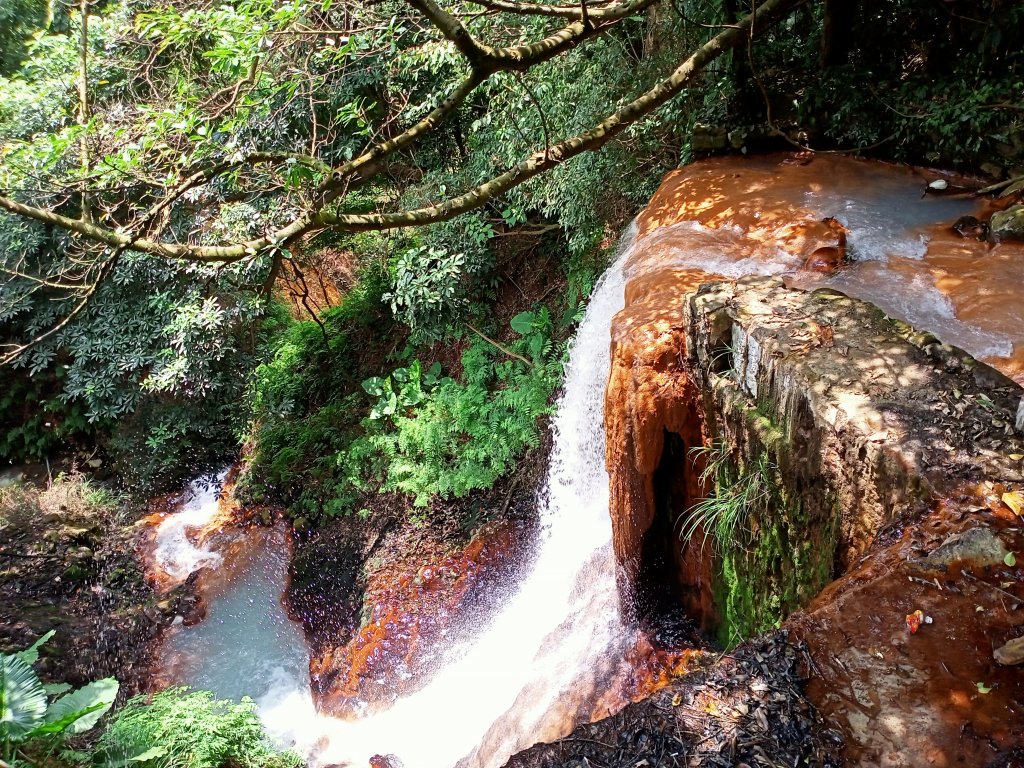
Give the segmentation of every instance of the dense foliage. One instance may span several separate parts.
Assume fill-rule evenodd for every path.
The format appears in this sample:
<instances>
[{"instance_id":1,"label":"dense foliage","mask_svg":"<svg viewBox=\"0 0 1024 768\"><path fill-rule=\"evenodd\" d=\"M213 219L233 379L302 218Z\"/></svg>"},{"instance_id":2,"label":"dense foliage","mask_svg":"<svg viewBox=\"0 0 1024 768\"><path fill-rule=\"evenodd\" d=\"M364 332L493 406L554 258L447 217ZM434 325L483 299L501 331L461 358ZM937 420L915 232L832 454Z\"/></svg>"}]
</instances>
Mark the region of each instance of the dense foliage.
<instances>
[{"instance_id":1,"label":"dense foliage","mask_svg":"<svg viewBox=\"0 0 1024 768\"><path fill-rule=\"evenodd\" d=\"M93 753L93 763L109 766L137 765L143 768L175 768L182 765L191 768L220 768L231 765L241 768L296 768L303 763L297 755L275 749L264 732L252 700L244 699L239 703L215 699L211 693L171 687L150 698L136 697L119 709L104 731Z\"/></svg>"},{"instance_id":2,"label":"dense foliage","mask_svg":"<svg viewBox=\"0 0 1024 768\"><path fill-rule=\"evenodd\" d=\"M519 331L491 321L521 256L541 260L553 280L568 274L578 294L544 302L559 314L585 294L601 246L649 196L666 168L693 155L691 140L699 123L720 130L720 146L872 147L890 156L970 166L1012 166L1024 146L1020 109L1024 18L1019 4L899 0L871 3L806 2L764 37L713 62L696 83L617 136L601 153L567 161L458 218L391 232L309 231L224 260L184 259L102 246L59 227L0 213L0 352L39 340L5 367L0 459L37 461L67 448L100 446L129 483L150 485L174 481L235 453L242 442L253 458L246 485L252 494L285 499L301 515L355 509L371 489L401 491L422 504L433 496L459 495L492 483L536 437L536 421L559 378L555 363L566 326L552 322L540 364ZM93 2L85 41L88 101L79 103L82 21L76 10L27 0L0 0L0 147L0 193L66 216L194 247L246 241L285 225L322 197L334 217L419 210L486 182L521 160L583 131L663 77L722 23L736 22L744 9L719 0L653 3L536 66L495 70L409 147L370 164L371 171L332 187L331 173L439 109L472 67L427 19L422 4L398 2L339 4L321 0L157 3L150 0ZM563 22L540 15L481 13L469 2L451 5L474 37L497 46L534 42ZM372 418L387 381L396 398L420 360L419 400ZM459 349L427 385L440 345ZM328 286L318 305L307 289L316 281Z\"/></svg>"},{"instance_id":3,"label":"dense foliage","mask_svg":"<svg viewBox=\"0 0 1024 768\"><path fill-rule=\"evenodd\" d=\"M90 683L76 690L65 684L44 685L33 667L39 659L39 649L55 634L51 630L28 648L12 654L0 654L0 760L11 767L36 765L39 756L59 749L65 738L86 732L93 728L113 704L119 689L117 680L109 678Z\"/></svg>"}]
</instances>

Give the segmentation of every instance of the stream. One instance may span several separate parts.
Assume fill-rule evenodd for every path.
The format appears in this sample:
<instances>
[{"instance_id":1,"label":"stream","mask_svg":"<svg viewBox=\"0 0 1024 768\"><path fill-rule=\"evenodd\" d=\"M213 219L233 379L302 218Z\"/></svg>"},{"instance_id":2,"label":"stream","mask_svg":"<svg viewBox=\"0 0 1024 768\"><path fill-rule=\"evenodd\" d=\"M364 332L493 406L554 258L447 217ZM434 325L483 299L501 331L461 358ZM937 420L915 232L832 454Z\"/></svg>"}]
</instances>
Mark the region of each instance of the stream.
<instances>
[{"instance_id":1,"label":"stream","mask_svg":"<svg viewBox=\"0 0 1024 768\"><path fill-rule=\"evenodd\" d=\"M1024 323L1013 275L1024 271L1023 250L952 238L946 231L955 218L980 210L974 199L923 196L924 176L910 170L839 158L785 166L776 158L718 158L669 174L655 197L622 238L612 265L596 287L571 349L564 388L553 422L554 445L546 481L539 494L541 530L537 553L515 587L473 638L446 650L430 682L385 710L349 722L317 713L310 692L308 655L300 626L289 619L281 603L290 555L288 536L281 528L218 529L220 477L210 488L194 483L184 504L157 524L153 560L170 581L177 584L201 568L217 575L203 586L208 617L193 626L173 625L160 650L166 681L210 690L226 698L253 697L271 734L305 754L314 766L341 765L366 766L374 755L395 755L405 768L497 768L515 753L539 741L558 739L579 723L605 714L593 705L624 673L637 630L620 615L609 517L603 410L612 320L624 307L626 290L643 293L645 279L663 288L664 280L688 281L776 273L801 288L828 287L875 303L885 311L962 348L1021 381ZM789 221L833 216L848 229L852 265L832 274L800 273L801 260L778 244Z\"/></svg>"}]
</instances>

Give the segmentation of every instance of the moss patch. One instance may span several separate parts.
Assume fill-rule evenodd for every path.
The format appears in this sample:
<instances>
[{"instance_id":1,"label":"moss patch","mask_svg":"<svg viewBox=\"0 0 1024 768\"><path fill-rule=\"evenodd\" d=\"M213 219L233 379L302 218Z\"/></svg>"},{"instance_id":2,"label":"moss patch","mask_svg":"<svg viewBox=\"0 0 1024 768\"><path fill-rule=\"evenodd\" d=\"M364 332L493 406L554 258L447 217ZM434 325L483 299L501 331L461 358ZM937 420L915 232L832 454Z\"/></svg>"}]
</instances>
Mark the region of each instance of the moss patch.
<instances>
[{"instance_id":1,"label":"moss patch","mask_svg":"<svg viewBox=\"0 0 1024 768\"><path fill-rule=\"evenodd\" d=\"M784 432L769 420L761 408L748 411L748 427L760 444L749 449L751 456L729 455L715 479L715 493L717 498L744 497L755 499L743 512L742 523L733 527L731 537L716 539L715 599L721 619L717 634L721 643L729 649L745 639L777 627L793 611L803 606L832 580L833 561L840 528L840 515L833 506L824 514L815 514L806 505L803 498L788 487L777 467L787 465L780 453L785 450ZM753 496L744 490L756 485L764 491Z\"/></svg>"}]
</instances>

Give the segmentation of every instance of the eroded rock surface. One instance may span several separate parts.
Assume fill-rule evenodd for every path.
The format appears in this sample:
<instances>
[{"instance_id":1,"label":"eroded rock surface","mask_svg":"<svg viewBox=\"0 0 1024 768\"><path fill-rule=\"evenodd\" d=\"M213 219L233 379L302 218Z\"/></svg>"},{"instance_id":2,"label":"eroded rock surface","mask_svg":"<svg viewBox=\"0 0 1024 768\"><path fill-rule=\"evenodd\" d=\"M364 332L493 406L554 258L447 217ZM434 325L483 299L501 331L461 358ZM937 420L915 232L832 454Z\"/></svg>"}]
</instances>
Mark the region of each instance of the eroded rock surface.
<instances>
[{"instance_id":1,"label":"eroded rock surface","mask_svg":"<svg viewBox=\"0 0 1024 768\"><path fill-rule=\"evenodd\" d=\"M1019 708L1024 682L993 664L992 648L1023 630L1021 571L996 555L1024 548L1017 516L999 500L1004 491L1022 488L1021 459L1024 443L1014 427L1014 412L1022 390L1009 380L959 351L892 321L872 306L838 295L789 292L777 280L751 279L734 285L705 287L689 300L690 351L696 369L707 374L709 421L737 445L758 444L778 461L780 481L793 487L805 510L833 511L838 523L833 555L838 579L786 625L811 648L811 699L847 739L847 762L866 765L985 764L1024 739ZM803 531L788 520L792 546L814 538L829 519L811 514ZM726 327L731 356L728 369L714 374L710 364ZM905 618L918 609L934 621L911 634ZM949 567L940 575L921 571L938 560Z\"/></svg>"},{"instance_id":2,"label":"eroded rock surface","mask_svg":"<svg viewBox=\"0 0 1024 768\"><path fill-rule=\"evenodd\" d=\"M1024 633L1024 590L1019 569L1004 562L1006 552L1024 550L1017 516L999 500L1004 492L1024 488L1021 459L1024 442L1013 426L1021 389L996 371L889 318L871 305L835 293L788 290L779 278L749 278L692 288L679 299L684 311L666 326L665 372L648 387L610 383L609 392L630 391L629 407L657 405L656 409L628 414L631 435L670 423L661 416L682 407L709 443L726 446L732 460L750 466L755 456L769 456L776 504L748 519L742 536L713 548L693 539L679 550L684 574L688 557L704 564L715 621L730 622L749 631L811 602L785 625L810 647L810 698L845 739L847 764L906 766L928 764L983 765L1024 741L1019 701L1024 700L1024 684L1014 670L996 665L991 649ZM625 531L616 541L643 541L646 516L636 515L614 523ZM638 456L633 468L657 467L656 436ZM934 620L912 635L905 618L919 608ZM644 510L645 485L641 481L623 509ZM626 574L643 572L643 549L622 564ZM626 370L635 376L644 371L632 360ZM810 599L838 575L818 598Z\"/></svg>"}]
</instances>

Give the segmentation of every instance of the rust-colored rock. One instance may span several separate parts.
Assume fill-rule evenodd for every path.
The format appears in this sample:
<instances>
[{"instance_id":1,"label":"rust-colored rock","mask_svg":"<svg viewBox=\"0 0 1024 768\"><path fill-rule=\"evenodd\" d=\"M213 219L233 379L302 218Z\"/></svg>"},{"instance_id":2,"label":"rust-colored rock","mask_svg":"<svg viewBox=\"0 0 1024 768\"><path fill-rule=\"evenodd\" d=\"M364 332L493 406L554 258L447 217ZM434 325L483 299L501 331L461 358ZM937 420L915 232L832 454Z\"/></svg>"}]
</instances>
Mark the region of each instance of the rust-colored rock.
<instances>
[{"instance_id":1,"label":"rust-colored rock","mask_svg":"<svg viewBox=\"0 0 1024 768\"><path fill-rule=\"evenodd\" d=\"M528 532L522 523L507 522L486 526L469 544L425 562L396 561L369 574L363 604L369 611L361 627L347 643L323 647L312 657L310 667L313 691L320 709L337 717L356 717L385 707L424 684L454 635L485 593L517 566Z\"/></svg>"},{"instance_id":2,"label":"rust-colored rock","mask_svg":"<svg viewBox=\"0 0 1024 768\"><path fill-rule=\"evenodd\" d=\"M806 527L789 530L794 547L836 522L835 537L815 541L843 575L787 623L793 635L809 644L812 676L809 695L827 721L844 735L849 764L911 766L942 760L982 766L996 751L1024 744L1015 705L1024 695L1024 683L1012 668L993 665L990 638L1019 634L1024 618L1012 607L1015 596L1024 602L1019 568L999 564L991 555L970 574L959 556L949 560L949 571L924 573L928 555L945 543L975 540L982 526L1011 551L1024 551L1016 515L1000 501L1004 493L1024 487L1018 455L1024 452L1024 440L1007 431L1022 390L965 355L887 319L872 306L841 296L787 290L777 278L749 278L737 282L706 285L684 298L687 360L679 365L688 387L700 386L705 431L744 452L769 452L790 498L799 497ZM918 609L935 620L912 635L906 631L906 617Z\"/></svg>"},{"instance_id":3,"label":"rust-colored rock","mask_svg":"<svg viewBox=\"0 0 1024 768\"><path fill-rule=\"evenodd\" d=\"M818 247L813 251L804 263L802 270L826 274L835 272L846 263L847 229L833 217L826 217L823 222L836 236L836 245Z\"/></svg>"},{"instance_id":4,"label":"rust-colored rock","mask_svg":"<svg viewBox=\"0 0 1024 768\"><path fill-rule=\"evenodd\" d=\"M606 454L610 486L610 507L613 524L613 546L619 565L620 586L628 609L634 609L631 596L648 592L655 584L641 584L645 547L649 532L666 544L674 519L667 518L673 511L663 508L661 524L652 532L658 512L655 495L655 474L661 461L668 435L675 434L681 442L677 512L702 495L699 463L688 460L689 451L705 444L699 394L682 367L685 342L681 297L709 276L680 270L654 270L628 283L625 308L613 320L610 376L606 392ZM687 590L690 612L696 615L711 614L711 605L706 599L708 575L690 563L684 566L681 542L660 555L675 562L662 564L674 573L675 587ZM660 574L651 574L656 582L668 575L663 568Z\"/></svg>"}]
</instances>

